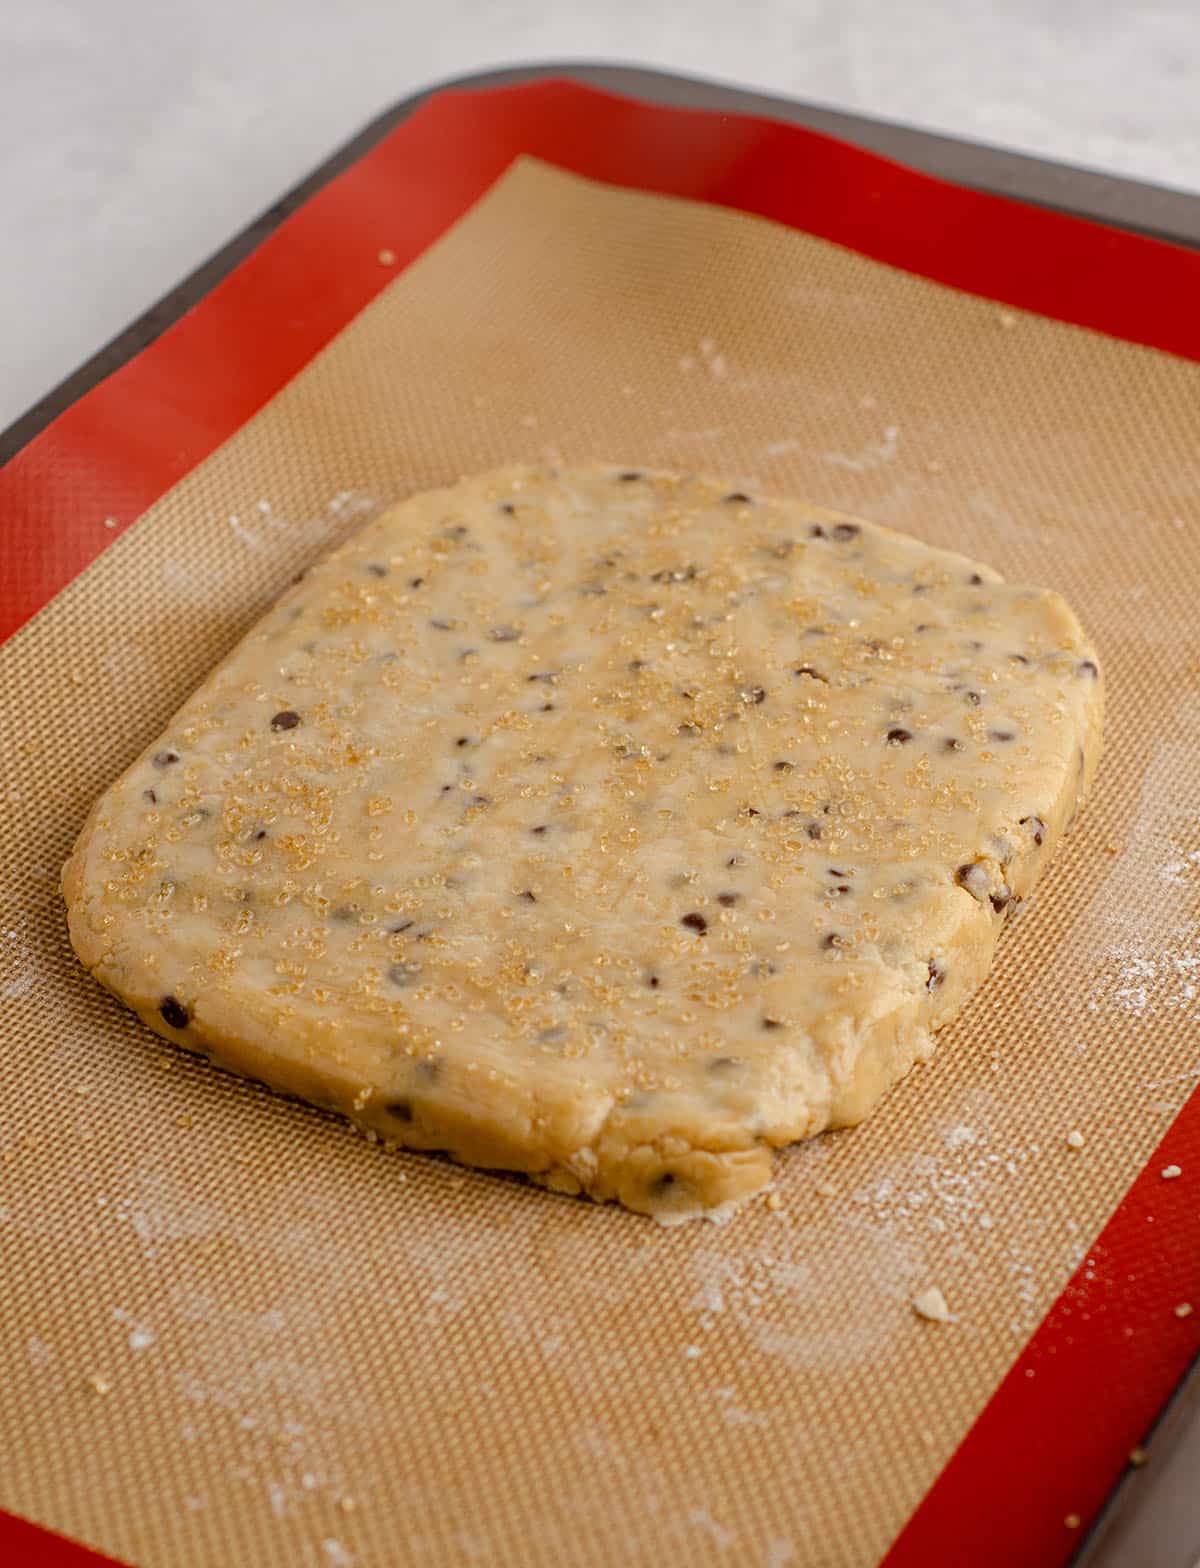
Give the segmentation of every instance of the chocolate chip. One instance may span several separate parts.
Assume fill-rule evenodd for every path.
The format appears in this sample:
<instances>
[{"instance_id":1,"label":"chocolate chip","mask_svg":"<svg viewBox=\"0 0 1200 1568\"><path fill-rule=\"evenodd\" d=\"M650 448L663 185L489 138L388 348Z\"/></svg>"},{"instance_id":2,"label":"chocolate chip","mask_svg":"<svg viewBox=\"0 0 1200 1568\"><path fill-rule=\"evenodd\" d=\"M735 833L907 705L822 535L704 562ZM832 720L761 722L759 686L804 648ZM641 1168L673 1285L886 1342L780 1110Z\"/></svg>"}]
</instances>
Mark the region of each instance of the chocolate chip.
<instances>
[{"instance_id":1,"label":"chocolate chip","mask_svg":"<svg viewBox=\"0 0 1200 1568\"><path fill-rule=\"evenodd\" d=\"M517 641L521 635L518 629L507 625L492 627L487 634L489 640L498 643L507 643Z\"/></svg>"},{"instance_id":2,"label":"chocolate chip","mask_svg":"<svg viewBox=\"0 0 1200 1568\"><path fill-rule=\"evenodd\" d=\"M454 623L446 618L430 618L429 624L431 627L440 631L447 631L453 629Z\"/></svg>"},{"instance_id":3,"label":"chocolate chip","mask_svg":"<svg viewBox=\"0 0 1200 1568\"><path fill-rule=\"evenodd\" d=\"M674 1188L677 1179L674 1174L667 1172L655 1178L649 1185L651 1195L663 1196Z\"/></svg>"},{"instance_id":4,"label":"chocolate chip","mask_svg":"<svg viewBox=\"0 0 1200 1568\"><path fill-rule=\"evenodd\" d=\"M891 745L902 745L910 742L913 738L912 732L902 727L893 727L887 732L886 742Z\"/></svg>"},{"instance_id":5,"label":"chocolate chip","mask_svg":"<svg viewBox=\"0 0 1200 1568\"><path fill-rule=\"evenodd\" d=\"M556 705L552 702L546 702L541 705L540 712L549 712L554 711Z\"/></svg>"},{"instance_id":6,"label":"chocolate chip","mask_svg":"<svg viewBox=\"0 0 1200 1568\"><path fill-rule=\"evenodd\" d=\"M988 738L994 742L1001 743L1007 743L1013 741L1016 737L1015 731L1007 729L1003 729L993 728L988 731Z\"/></svg>"},{"instance_id":7,"label":"chocolate chip","mask_svg":"<svg viewBox=\"0 0 1200 1568\"><path fill-rule=\"evenodd\" d=\"M621 472L616 476L618 481L624 483L634 482L643 478L643 474L639 471L630 470Z\"/></svg>"},{"instance_id":8,"label":"chocolate chip","mask_svg":"<svg viewBox=\"0 0 1200 1568\"><path fill-rule=\"evenodd\" d=\"M964 701L971 706L980 706L982 703L982 696L978 691L972 690L966 690L964 693Z\"/></svg>"},{"instance_id":9,"label":"chocolate chip","mask_svg":"<svg viewBox=\"0 0 1200 1568\"><path fill-rule=\"evenodd\" d=\"M420 972L420 964L405 962L399 962L391 965L388 970L387 977L391 983L400 988L403 988L413 984Z\"/></svg>"},{"instance_id":10,"label":"chocolate chip","mask_svg":"<svg viewBox=\"0 0 1200 1568\"><path fill-rule=\"evenodd\" d=\"M691 912L681 917L681 924L685 927L694 931L699 935L706 934L708 927L708 922L705 916L698 912Z\"/></svg>"},{"instance_id":11,"label":"chocolate chip","mask_svg":"<svg viewBox=\"0 0 1200 1568\"><path fill-rule=\"evenodd\" d=\"M454 743L457 748L463 748L470 744L470 737L465 735L456 738Z\"/></svg>"},{"instance_id":12,"label":"chocolate chip","mask_svg":"<svg viewBox=\"0 0 1200 1568\"><path fill-rule=\"evenodd\" d=\"M984 581L983 576L976 572L972 572L968 577L967 582L969 586L981 586Z\"/></svg>"},{"instance_id":13,"label":"chocolate chip","mask_svg":"<svg viewBox=\"0 0 1200 1568\"><path fill-rule=\"evenodd\" d=\"M510 501L506 501L499 504L499 511L503 514L509 516L515 515L517 509L515 504Z\"/></svg>"},{"instance_id":14,"label":"chocolate chip","mask_svg":"<svg viewBox=\"0 0 1200 1568\"><path fill-rule=\"evenodd\" d=\"M1079 664L1078 669L1079 674L1091 679L1098 679L1099 672L1097 664L1092 659L1085 659Z\"/></svg>"},{"instance_id":15,"label":"chocolate chip","mask_svg":"<svg viewBox=\"0 0 1200 1568\"><path fill-rule=\"evenodd\" d=\"M707 1065L707 1070L714 1073L723 1074L737 1067L738 1063L735 1058L728 1056L720 1056L711 1059Z\"/></svg>"},{"instance_id":16,"label":"chocolate chip","mask_svg":"<svg viewBox=\"0 0 1200 1568\"><path fill-rule=\"evenodd\" d=\"M853 890L849 884L844 883L840 883L831 888L828 893L832 896L843 896L851 894Z\"/></svg>"},{"instance_id":17,"label":"chocolate chip","mask_svg":"<svg viewBox=\"0 0 1200 1568\"><path fill-rule=\"evenodd\" d=\"M772 1017L764 1016L761 1020L761 1026L764 1031L771 1032L781 1030L784 1026L782 1021Z\"/></svg>"},{"instance_id":18,"label":"chocolate chip","mask_svg":"<svg viewBox=\"0 0 1200 1568\"><path fill-rule=\"evenodd\" d=\"M548 824L541 824L530 829L530 832L535 835L544 835L548 830Z\"/></svg>"},{"instance_id":19,"label":"chocolate chip","mask_svg":"<svg viewBox=\"0 0 1200 1568\"><path fill-rule=\"evenodd\" d=\"M986 880L986 874L981 862L971 862L959 866L955 873L954 879L957 884L971 893L975 898L980 898L982 889L981 884Z\"/></svg>"},{"instance_id":20,"label":"chocolate chip","mask_svg":"<svg viewBox=\"0 0 1200 1568\"><path fill-rule=\"evenodd\" d=\"M942 750L946 752L955 752L964 750L964 745L962 741L955 737L947 737L942 744Z\"/></svg>"},{"instance_id":21,"label":"chocolate chip","mask_svg":"<svg viewBox=\"0 0 1200 1568\"><path fill-rule=\"evenodd\" d=\"M1013 652L1008 655L1009 661L1023 666L1027 666L1031 665L1032 661L1028 656L1018 652Z\"/></svg>"},{"instance_id":22,"label":"chocolate chip","mask_svg":"<svg viewBox=\"0 0 1200 1568\"><path fill-rule=\"evenodd\" d=\"M920 623L915 626L916 633L923 634L935 629L933 623Z\"/></svg>"},{"instance_id":23,"label":"chocolate chip","mask_svg":"<svg viewBox=\"0 0 1200 1568\"><path fill-rule=\"evenodd\" d=\"M725 862L726 868L732 868L744 866L746 862L744 856L733 854Z\"/></svg>"},{"instance_id":24,"label":"chocolate chip","mask_svg":"<svg viewBox=\"0 0 1200 1568\"><path fill-rule=\"evenodd\" d=\"M656 583L676 583L693 581L697 576L697 569L695 565L690 564L684 567L676 568L665 568L651 574L650 580Z\"/></svg>"},{"instance_id":25,"label":"chocolate chip","mask_svg":"<svg viewBox=\"0 0 1200 1568\"><path fill-rule=\"evenodd\" d=\"M527 889L520 893L520 898L531 903L536 903L537 901L536 895L532 891Z\"/></svg>"},{"instance_id":26,"label":"chocolate chip","mask_svg":"<svg viewBox=\"0 0 1200 1568\"><path fill-rule=\"evenodd\" d=\"M152 805L156 805L158 800L157 793L151 788L143 790L143 799L148 803Z\"/></svg>"},{"instance_id":27,"label":"chocolate chip","mask_svg":"<svg viewBox=\"0 0 1200 1568\"><path fill-rule=\"evenodd\" d=\"M474 806L486 806L491 804L491 798L482 794L477 794L472 797L471 804Z\"/></svg>"},{"instance_id":28,"label":"chocolate chip","mask_svg":"<svg viewBox=\"0 0 1200 1568\"><path fill-rule=\"evenodd\" d=\"M282 710L274 715L270 721L270 728L276 732L287 731L295 728L301 724L300 714L292 710Z\"/></svg>"},{"instance_id":29,"label":"chocolate chip","mask_svg":"<svg viewBox=\"0 0 1200 1568\"><path fill-rule=\"evenodd\" d=\"M725 495L722 499L724 504L749 504L751 497L745 493L740 491L734 491Z\"/></svg>"},{"instance_id":30,"label":"chocolate chip","mask_svg":"<svg viewBox=\"0 0 1200 1568\"><path fill-rule=\"evenodd\" d=\"M413 919L407 919L388 927L390 934L400 934L405 932L412 928L415 923Z\"/></svg>"},{"instance_id":31,"label":"chocolate chip","mask_svg":"<svg viewBox=\"0 0 1200 1568\"><path fill-rule=\"evenodd\" d=\"M777 760L773 765L774 771L778 773L789 773L794 771L795 764L787 760Z\"/></svg>"},{"instance_id":32,"label":"chocolate chip","mask_svg":"<svg viewBox=\"0 0 1200 1568\"><path fill-rule=\"evenodd\" d=\"M825 538L825 531L821 525L817 524L810 527L809 536L812 538Z\"/></svg>"},{"instance_id":33,"label":"chocolate chip","mask_svg":"<svg viewBox=\"0 0 1200 1568\"><path fill-rule=\"evenodd\" d=\"M1047 829L1045 822L1039 817L1034 815L1020 819L1020 825L1029 827L1035 845L1039 847L1043 844Z\"/></svg>"},{"instance_id":34,"label":"chocolate chip","mask_svg":"<svg viewBox=\"0 0 1200 1568\"><path fill-rule=\"evenodd\" d=\"M188 1026L190 1018L187 1008L173 996L169 995L160 1002L159 1010L161 1017L171 1028L182 1030Z\"/></svg>"},{"instance_id":35,"label":"chocolate chip","mask_svg":"<svg viewBox=\"0 0 1200 1568\"><path fill-rule=\"evenodd\" d=\"M996 913L1000 913L1004 911L1012 900L1011 892L1006 888L998 893L993 893L989 895L991 905Z\"/></svg>"},{"instance_id":36,"label":"chocolate chip","mask_svg":"<svg viewBox=\"0 0 1200 1568\"><path fill-rule=\"evenodd\" d=\"M629 670L636 673L647 667L647 661L639 657L629 661L628 666Z\"/></svg>"},{"instance_id":37,"label":"chocolate chip","mask_svg":"<svg viewBox=\"0 0 1200 1568\"><path fill-rule=\"evenodd\" d=\"M806 835L811 840L815 841L821 838L823 830L822 824L815 821L810 821L805 828Z\"/></svg>"},{"instance_id":38,"label":"chocolate chip","mask_svg":"<svg viewBox=\"0 0 1200 1568\"><path fill-rule=\"evenodd\" d=\"M835 932L829 932L821 939L820 946L823 950L829 951L843 947L845 943L841 935Z\"/></svg>"},{"instance_id":39,"label":"chocolate chip","mask_svg":"<svg viewBox=\"0 0 1200 1568\"><path fill-rule=\"evenodd\" d=\"M385 578L388 574L388 568L380 563L367 563L365 569L367 573L377 578Z\"/></svg>"},{"instance_id":40,"label":"chocolate chip","mask_svg":"<svg viewBox=\"0 0 1200 1568\"><path fill-rule=\"evenodd\" d=\"M717 901L720 906L729 908L734 906L740 901L741 895L734 892L725 892L717 895Z\"/></svg>"},{"instance_id":41,"label":"chocolate chip","mask_svg":"<svg viewBox=\"0 0 1200 1568\"><path fill-rule=\"evenodd\" d=\"M832 877L839 880L843 880L852 876L854 872L830 867L827 870L827 874Z\"/></svg>"},{"instance_id":42,"label":"chocolate chip","mask_svg":"<svg viewBox=\"0 0 1200 1568\"><path fill-rule=\"evenodd\" d=\"M855 524L842 522L835 525L831 531L831 538L839 542L846 542L858 536L862 530Z\"/></svg>"},{"instance_id":43,"label":"chocolate chip","mask_svg":"<svg viewBox=\"0 0 1200 1568\"><path fill-rule=\"evenodd\" d=\"M385 1108L388 1114L403 1123L410 1123L413 1119L413 1111L411 1103L407 1100L402 1099L387 1103Z\"/></svg>"},{"instance_id":44,"label":"chocolate chip","mask_svg":"<svg viewBox=\"0 0 1200 1568\"><path fill-rule=\"evenodd\" d=\"M527 682L553 683L557 680L559 672L551 670L532 672L526 678Z\"/></svg>"},{"instance_id":45,"label":"chocolate chip","mask_svg":"<svg viewBox=\"0 0 1200 1568\"><path fill-rule=\"evenodd\" d=\"M761 685L748 688L743 688L739 694L743 703L754 705L761 705L766 699L766 691Z\"/></svg>"},{"instance_id":46,"label":"chocolate chip","mask_svg":"<svg viewBox=\"0 0 1200 1568\"><path fill-rule=\"evenodd\" d=\"M426 580L424 576L417 576L409 579L409 587L413 589L418 589L423 586Z\"/></svg>"},{"instance_id":47,"label":"chocolate chip","mask_svg":"<svg viewBox=\"0 0 1200 1568\"><path fill-rule=\"evenodd\" d=\"M657 989L660 985L660 977L656 974L651 973L646 978L646 984L652 989Z\"/></svg>"},{"instance_id":48,"label":"chocolate chip","mask_svg":"<svg viewBox=\"0 0 1200 1568\"><path fill-rule=\"evenodd\" d=\"M179 761L179 754L171 750L164 750L155 754L152 760L152 764L156 769L163 770Z\"/></svg>"},{"instance_id":49,"label":"chocolate chip","mask_svg":"<svg viewBox=\"0 0 1200 1568\"><path fill-rule=\"evenodd\" d=\"M929 959L928 964L928 972L925 989L931 993L941 986L945 977L945 968L935 959Z\"/></svg>"}]
</instances>

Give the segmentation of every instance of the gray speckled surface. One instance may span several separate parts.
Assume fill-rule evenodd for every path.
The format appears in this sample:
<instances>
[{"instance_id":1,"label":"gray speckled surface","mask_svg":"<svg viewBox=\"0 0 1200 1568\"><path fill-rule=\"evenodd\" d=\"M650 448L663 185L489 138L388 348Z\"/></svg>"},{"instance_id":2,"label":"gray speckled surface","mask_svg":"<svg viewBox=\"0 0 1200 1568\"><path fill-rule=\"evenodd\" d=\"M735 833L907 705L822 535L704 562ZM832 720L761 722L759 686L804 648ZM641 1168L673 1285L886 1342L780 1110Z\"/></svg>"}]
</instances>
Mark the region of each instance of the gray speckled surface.
<instances>
[{"instance_id":1,"label":"gray speckled surface","mask_svg":"<svg viewBox=\"0 0 1200 1568\"><path fill-rule=\"evenodd\" d=\"M1200 37L1195 0L1159 0L1152 6L1067 0L911 0L899 7L872 0L695 0L686 6L661 0L445 0L433 7L410 0L348 0L340 8L310 0L207 0L201 8L155 4L148 0L47 0L37 6L11 1L0 27L0 429L374 115L430 81L486 66L560 58L615 59L689 71L1185 188L1200 189Z\"/></svg>"}]
</instances>

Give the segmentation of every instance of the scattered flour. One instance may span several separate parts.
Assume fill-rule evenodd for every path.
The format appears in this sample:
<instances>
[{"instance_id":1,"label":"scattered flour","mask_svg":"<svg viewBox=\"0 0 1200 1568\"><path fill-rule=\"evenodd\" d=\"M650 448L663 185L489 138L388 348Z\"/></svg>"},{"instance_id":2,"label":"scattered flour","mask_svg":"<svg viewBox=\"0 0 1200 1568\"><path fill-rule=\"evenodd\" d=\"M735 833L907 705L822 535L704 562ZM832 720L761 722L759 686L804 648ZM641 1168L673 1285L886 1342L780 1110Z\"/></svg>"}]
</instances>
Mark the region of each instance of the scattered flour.
<instances>
[{"instance_id":1,"label":"scattered flour","mask_svg":"<svg viewBox=\"0 0 1200 1568\"><path fill-rule=\"evenodd\" d=\"M277 537L284 534L318 545L343 532L347 523L360 523L383 509L383 504L377 499L345 489L332 496L321 512L303 519L292 519L274 509L269 500L261 499L254 504L252 513L227 515L226 524L235 537L253 551L260 553L270 548ZM165 570L175 574L171 581L178 583L181 567L175 562Z\"/></svg>"},{"instance_id":2,"label":"scattered flour","mask_svg":"<svg viewBox=\"0 0 1200 1568\"><path fill-rule=\"evenodd\" d=\"M695 1508L690 1510L687 1515L688 1522L700 1530L721 1548L732 1546L736 1540L736 1536L724 1526L706 1509Z\"/></svg>"},{"instance_id":3,"label":"scattered flour","mask_svg":"<svg viewBox=\"0 0 1200 1568\"><path fill-rule=\"evenodd\" d=\"M829 465L855 472L866 472L892 462L898 454L900 434L898 426L890 425L884 429L881 441L868 444L855 454L848 454L831 451L822 454L823 460Z\"/></svg>"}]
</instances>

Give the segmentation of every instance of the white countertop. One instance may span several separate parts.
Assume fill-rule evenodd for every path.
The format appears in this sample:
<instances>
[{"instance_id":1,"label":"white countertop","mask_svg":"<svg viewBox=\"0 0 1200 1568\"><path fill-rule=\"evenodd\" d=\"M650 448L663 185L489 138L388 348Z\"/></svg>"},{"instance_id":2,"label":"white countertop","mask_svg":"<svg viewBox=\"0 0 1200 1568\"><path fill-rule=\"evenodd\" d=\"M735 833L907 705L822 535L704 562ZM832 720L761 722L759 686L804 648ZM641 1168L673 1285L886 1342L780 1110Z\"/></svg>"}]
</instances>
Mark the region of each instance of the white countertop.
<instances>
[{"instance_id":1,"label":"white countertop","mask_svg":"<svg viewBox=\"0 0 1200 1568\"><path fill-rule=\"evenodd\" d=\"M395 101L439 79L484 67L572 58L637 63L695 73L1192 190L1200 190L1200 0L1110 4L1103 0L853 0L520 0L208 0L188 6L164 0L9 0L0 19L0 417L1 429L364 124Z\"/></svg>"}]
</instances>

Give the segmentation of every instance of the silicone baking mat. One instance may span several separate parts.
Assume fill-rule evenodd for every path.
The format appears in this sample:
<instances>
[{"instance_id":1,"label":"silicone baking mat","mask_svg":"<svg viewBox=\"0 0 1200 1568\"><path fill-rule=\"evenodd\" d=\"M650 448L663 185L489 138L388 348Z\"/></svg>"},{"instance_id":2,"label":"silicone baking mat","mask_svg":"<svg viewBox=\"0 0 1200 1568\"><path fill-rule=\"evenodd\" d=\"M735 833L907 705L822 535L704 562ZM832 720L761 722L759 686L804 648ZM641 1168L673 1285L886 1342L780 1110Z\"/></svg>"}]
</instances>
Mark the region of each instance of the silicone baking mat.
<instances>
[{"instance_id":1,"label":"silicone baking mat","mask_svg":"<svg viewBox=\"0 0 1200 1568\"><path fill-rule=\"evenodd\" d=\"M0 1500L16 1514L139 1565L741 1562L808 1565L1064 1563L1200 1343L1200 1127L1197 974L1200 496L1200 259L1187 251L945 184L792 125L647 105L554 81L435 97L311 198L187 317L64 413L0 473L6 539L0 684L3 1078L0 1084ZM869 1124L785 1155L774 1206L678 1231L424 1157L383 1154L340 1124L167 1050L81 974L66 948L56 872L89 803L302 564L400 495L500 461L596 458L712 471L875 518L1062 590L1098 639L1109 679L1108 753L1095 797L971 1009ZM936 1283L956 1321L921 1323L908 1301Z\"/></svg>"}]
</instances>

